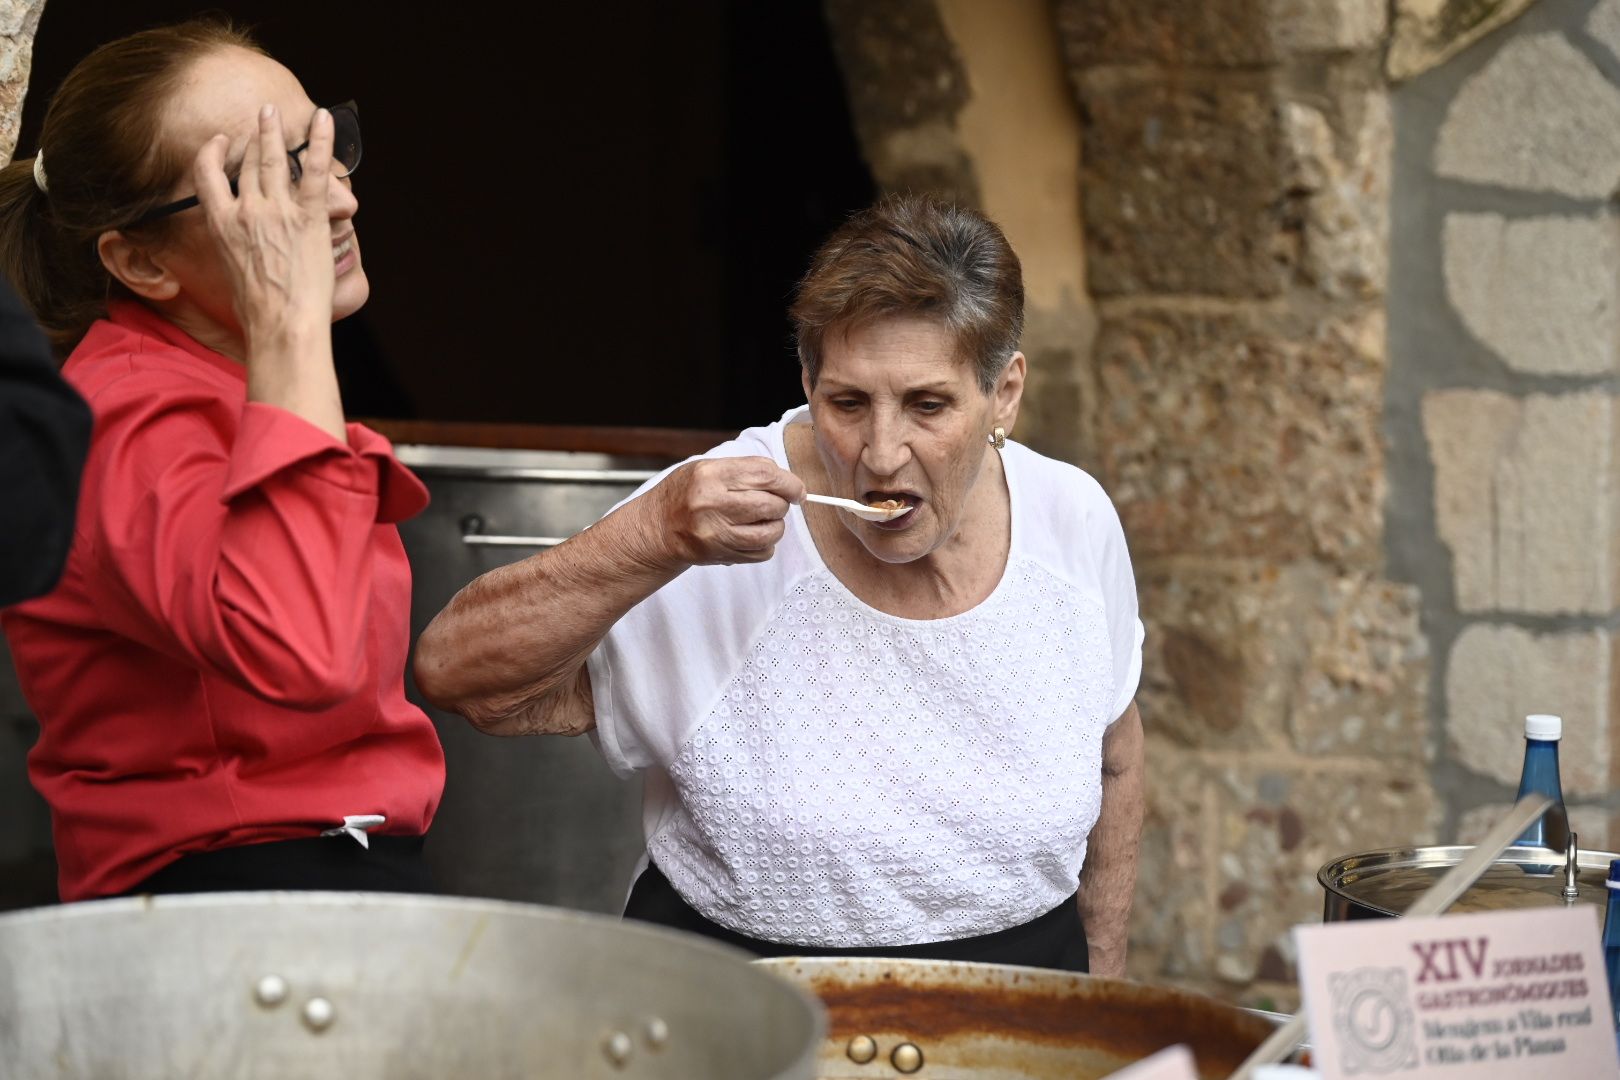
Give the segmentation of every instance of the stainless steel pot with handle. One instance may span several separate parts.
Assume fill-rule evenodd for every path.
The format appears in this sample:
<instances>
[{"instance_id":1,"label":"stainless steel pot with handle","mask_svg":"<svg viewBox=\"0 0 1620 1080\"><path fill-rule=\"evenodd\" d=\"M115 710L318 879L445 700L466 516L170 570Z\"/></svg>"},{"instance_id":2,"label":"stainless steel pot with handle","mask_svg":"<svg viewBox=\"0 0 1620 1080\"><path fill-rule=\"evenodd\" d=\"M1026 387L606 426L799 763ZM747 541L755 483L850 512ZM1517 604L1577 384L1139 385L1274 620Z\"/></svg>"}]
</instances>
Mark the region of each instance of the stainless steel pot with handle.
<instances>
[{"instance_id":1,"label":"stainless steel pot with handle","mask_svg":"<svg viewBox=\"0 0 1620 1080\"><path fill-rule=\"evenodd\" d=\"M228 1078L337 1077L346 1080L477 1077L809 1080L824 1024L820 1006L804 991L749 962L745 954L703 939L603 917L506 902L356 893L235 893L100 901L0 915L0 1071L15 1077L111 1080L188 1077Z\"/></svg>"},{"instance_id":2,"label":"stainless steel pot with handle","mask_svg":"<svg viewBox=\"0 0 1620 1080\"><path fill-rule=\"evenodd\" d=\"M1474 849L1465 845L1382 849L1341 857L1323 865L1316 876L1324 891L1324 922L1396 916L1407 908L1413 900ZM1558 906L1573 902L1606 905L1607 892L1605 884L1610 861L1620 856L1610 852L1584 849L1576 850L1573 871L1574 896L1565 897L1566 867L1552 864L1563 861L1542 848L1509 846L1492 865L1449 909L1452 913Z\"/></svg>"},{"instance_id":3,"label":"stainless steel pot with handle","mask_svg":"<svg viewBox=\"0 0 1620 1080\"><path fill-rule=\"evenodd\" d=\"M911 1076L949 1080L1096 1080L1172 1044L1185 1043L1192 1049L1201 1077L1224 1080L1275 1028L1270 1020L1198 994L1121 980L996 964L857 958L781 958L755 962L814 991L828 1010L828 1029L815 1067L817 1080L889 1080Z\"/></svg>"}]
</instances>

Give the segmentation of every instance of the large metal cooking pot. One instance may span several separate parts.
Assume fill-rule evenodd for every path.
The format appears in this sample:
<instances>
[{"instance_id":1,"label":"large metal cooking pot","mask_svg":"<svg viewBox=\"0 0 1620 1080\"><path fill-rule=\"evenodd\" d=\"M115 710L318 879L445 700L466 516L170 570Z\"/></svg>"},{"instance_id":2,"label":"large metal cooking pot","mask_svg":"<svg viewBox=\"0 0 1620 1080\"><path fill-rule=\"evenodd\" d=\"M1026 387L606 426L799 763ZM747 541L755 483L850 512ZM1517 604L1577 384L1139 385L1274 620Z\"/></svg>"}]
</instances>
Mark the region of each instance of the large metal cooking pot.
<instances>
[{"instance_id":1,"label":"large metal cooking pot","mask_svg":"<svg viewBox=\"0 0 1620 1080\"><path fill-rule=\"evenodd\" d=\"M699 938L606 918L508 902L354 893L236 893L113 900L30 910L0 917L0 1072L9 1077L115 1080L188 1077L229 1078L338 1077L347 1080L472 1077L808 1080L824 1026L820 1007L809 994L749 962L745 954Z\"/></svg>"},{"instance_id":2,"label":"large metal cooking pot","mask_svg":"<svg viewBox=\"0 0 1620 1080\"><path fill-rule=\"evenodd\" d=\"M1268 1020L1200 995L1125 981L1013 966L959 962L853 958L783 958L755 962L812 990L828 1009L828 1029L815 1064L817 1080L873 1080L914 1075L941 1080L1096 1080L1172 1044L1185 1043L1192 1049L1202 1078L1226 1078L1275 1028Z\"/></svg>"},{"instance_id":3,"label":"large metal cooking pot","mask_svg":"<svg viewBox=\"0 0 1620 1080\"><path fill-rule=\"evenodd\" d=\"M595 748L585 739L490 739L460 717L433 708L407 680L407 691L436 723L450 778L425 852L439 887L450 893L539 903L614 914L623 909L626 886L646 848L642 827L641 781L615 778ZM460 589L479 575L547 549L590 525L672 460L596 453L417 445L397 440L441 434L414 430L424 425L398 422L382 426L396 441L396 455L427 484L433 499L426 511L398 525L413 576L411 630L412 642ZM601 436L633 447L632 433L602 432ZM508 434L542 437L555 434L548 429L521 429Z\"/></svg>"},{"instance_id":4,"label":"large metal cooking pot","mask_svg":"<svg viewBox=\"0 0 1620 1080\"><path fill-rule=\"evenodd\" d=\"M1444 874L1474 850L1468 845L1388 849L1347 856L1325 864L1316 876L1324 890L1324 922L1397 916ZM1549 852L1541 847L1508 847L1474 885L1448 909L1455 913L1495 910L1561 906L1569 902L1607 904L1606 878L1610 861L1620 856L1608 852L1582 849L1576 853L1576 885L1579 895L1571 902L1564 898L1565 873L1562 864L1549 874Z\"/></svg>"}]
</instances>

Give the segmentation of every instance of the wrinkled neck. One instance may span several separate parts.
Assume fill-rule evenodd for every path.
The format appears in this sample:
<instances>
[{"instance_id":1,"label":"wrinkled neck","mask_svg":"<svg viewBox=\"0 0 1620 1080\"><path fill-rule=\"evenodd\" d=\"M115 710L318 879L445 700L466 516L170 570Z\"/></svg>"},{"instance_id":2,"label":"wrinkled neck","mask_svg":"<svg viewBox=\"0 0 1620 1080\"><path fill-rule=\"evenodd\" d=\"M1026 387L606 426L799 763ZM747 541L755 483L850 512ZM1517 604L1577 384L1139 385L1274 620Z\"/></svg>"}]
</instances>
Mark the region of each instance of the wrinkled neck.
<instances>
[{"instance_id":1,"label":"wrinkled neck","mask_svg":"<svg viewBox=\"0 0 1620 1080\"><path fill-rule=\"evenodd\" d=\"M150 305L170 322L202 345L237 362L245 364L248 350L244 336L238 328L224 326L197 307L181 299L165 304Z\"/></svg>"}]
</instances>

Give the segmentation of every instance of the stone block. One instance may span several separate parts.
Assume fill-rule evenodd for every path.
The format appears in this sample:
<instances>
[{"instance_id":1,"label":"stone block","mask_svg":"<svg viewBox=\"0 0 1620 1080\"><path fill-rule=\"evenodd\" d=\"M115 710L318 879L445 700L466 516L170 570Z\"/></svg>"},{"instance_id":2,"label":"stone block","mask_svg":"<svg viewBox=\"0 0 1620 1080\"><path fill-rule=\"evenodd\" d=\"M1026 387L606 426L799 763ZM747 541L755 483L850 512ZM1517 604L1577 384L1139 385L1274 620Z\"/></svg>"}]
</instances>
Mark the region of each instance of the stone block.
<instances>
[{"instance_id":1,"label":"stone block","mask_svg":"<svg viewBox=\"0 0 1620 1080\"><path fill-rule=\"evenodd\" d=\"M1457 609L1466 612L1506 611L1539 614L1607 614L1617 606L1616 568L1620 561L1620 530L1616 502L1620 490L1615 447L1615 398L1595 392L1515 398L1483 390L1444 390L1426 394L1422 407L1424 428L1434 466L1434 497L1438 533L1451 552Z\"/></svg>"},{"instance_id":2,"label":"stone block","mask_svg":"<svg viewBox=\"0 0 1620 1080\"><path fill-rule=\"evenodd\" d=\"M874 178L883 190L891 192L926 192L957 205L979 207L981 195L976 171L970 157L953 128L940 120L912 127L902 127L880 130L868 127L863 134L863 148Z\"/></svg>"},{"instance_id":3,"label":"stone block","mask_svg":"<svg viewBox=\"0 0 1620 1080\"><path fill-rule=\"evenodd\" d=\"M1323 572L1307 563L1289 569L1256 560L1137 560L1140 606L1147 626L1142 675L1137 698L1147 729L1190 749L1282 749L1287 746L1286 715L1305 652L1290 623L1309 609Z\"/></svg>"},{"instance_id":4,"label":"stone block","mask_svg":"<svg viewBox=\"0 0 1620 1080\"><path fill-rule=\"evenodd\" d=\"M1603 45L1615 59L1620 60L1620 0L1600 0L1591 11L1584 28L1586 33Z\"/></svg>"},{"instance_id":5,"label":"stone block","mask_svg":"<svg viewBox=\"0 0 1620 1080\"><path fill-rule=\"evenodd\" d=\"M1620 229L1613 214L1579 217L1549 215L1512 221L1496 214L1453 214L1446 217L1443 233L1443 263L1447 296L1469 330L1513 369L1532 375L1601 375L1614 373L1620 356Z\"/></svg>"},{"instance_id":6,"label":"stone block","mask_svg":"<svg viewBox=\"0 0 1620 1080\"><path fill-rule=\"evenodd\" d=\"M25 32L33 32L27 28L31 18L36 24L44 6L44 0L0 0L0 37L14 38Z\"/></svg>"},{"instance_id":7,"label":"stone block","mask_svg":"<svg viewBox=\"0 0 1620 1080\"><path fill-rule=\"evenodd\" d=\"M24 102L29 83L34 39L46 0L4 0L0 5L0 163L9 162L16 148Z\"/></svg>"},{"instance_id":8,"label":"stone block","mask_svg":"<svg viewBox=\"0 0 1620 1080\"><path fill-rule=\"evenodd\" d=\"M1150 980L1195 978L1207 972L1213 917L1212 891L1213 869L1213 791L1209 776L1194 754L1150 735L1147 742L1146 804L1138 870L1137 900L1133 906L1128 964L1134 977Z\"/></svg>"},{"instance_id":9,"label":"stone block","mask_svg":"<svg viewBox=\"0 0 1620 1080\"><path fill-rule=\"evenodd\" d=\"M1215 932L1214 971L1225 981L1242 985L1261 977L1285 982L1294 978L1293 926L1320 921L1324 897L1315 876L1322 864L1349 854L1407 844L1433 842L1442 814L1424 768L1394 763L1331 768L1301 762L1231 764L1215 769L1219 835L1215 885L1219 911Z\"/></svg>"},{"instance_id":10,"label":"stone block","mask_svg":"<svg viewBox=\"0 0 1620 1080\"><path fill-rule=\"evenodd\" d=\"M1376 49L1381 46L1388 26L1388 8L1385 0L1269 0L1267 26L1274 50L1281 55L1347 52Z\"/></svg>"},{"instance_id":11,"label":"stone block","mask_svg":"<svg viewBox=\"0 0 1620 1080\"><path fill-rule=\"evenodd\" d=\"M1173 78L1158 70L1100 69L1080 76L1088 278L1096 296L1186 293L1234 297L1268 297L1278 294L1299 273L1333 298L1380 295L1387 276L1387 211L1392 134L1385 89L1366 85L1366 72L1341 62L1324 67L1311 105L1280 100L1277 80L1256 71L1177 73Z\"/></svg>"},{"instance_id":12,"label":"stone block","mask_svg":"<svg viewBox=\"0 0 1620 1080\"><path fill-rule=\"evenodd\" d=\"M859 0L826 0L824 7L832 41L857 113L857 124L864 122L884 131L942 120L952 121L970 96L965 73L934 0L891 0L879 6Z\"/></svg>"},{"instance_id":13,"label":"stone block","mask_svg":"<svg viewBox=\"0 0 1620 1080\"><path fill-rule=\"evenodd\" d=\"M1170 981L1227 997L1261 979L1268 985L1286 985L1296 978L1291 928L1320 920L1323 900L1314 876L1322 864L1351 853L1412 843L1433 843L1440 819L1439 806L1423 767L1395 763L1319 765L1285 754L1229 754L1187 750L1149 736L1148 798L1136 904L1133 910L1131 972L1138 978Z\"/></svg>"},{"instance_id":14,"label":"stone block","mask_svg":"<svg viewBox=\"0 0 1620 1080\"><path fill-rule=\"evenodd\" d=\"M1087 274L1096 296L1187 293L1233 297L1266 297L1278 294L1290 277L1298 243L1298 225L1289 218L1289 166L1271 79L1263 73L1184 73L1171 80L1156 72L1098 70L1079 79L1083 127L1082 154Z\"/></svg>"},{"instance_id":15,"label":"stone block","mask_svg":"<svg viewBox=\"0 0 1620 1080\"><path fill-rule=\"evenodd\" d=\"M928 191L967 205L978 206L977 182L970 161L954 131L956 119L970 97L967 73L936 4L930 0L898 0L874 6L857 0L828 0L823 9L848 93L853 124L879 187L893 191Z\"/></svg>"},{"instance_id":16,"label":"stone block","mask_svg":"<svg viewBox=\"0 0 1620 1080\"><path fill-rule=\"evenodd\" d=\"M1271 62L1277 57L1268 28L1268 6L1251 0L1211 0L1191 5L1180 0L1056 0L1054 15L1066 58L1072 66L1083 69L1103 65L1152 63L1181 68L1192 66L1246 66Z\"/></svg>"},{"instance_id":17,"label":"stone block","mask_svg":"<svg viewBox=\"0 0 1620 1080\"><path fill-rule=\"evenodd\" d=\"M1289 709L1289 724L1296 750L1313 757L1349 756L1412 764L1430 761L1434 755L1427 713L1430 649L1419 624L1421 597L1417 588L1364 576L1331 579L1321 588L1317 603L1306 619L1292 627L1308 651Z\"/></svg>"},{"instance_id":18,"label":"stone block","mask_svg":"<svg viewBox=\"0 0 1620 1080\"><path fill-rule=\"evenodd\" d=\"M1388 24L1385 0L1219 0L1194 4L1175 0L1058 0L1054 14L1067 59L1077 67L1148 63L1178 68L1197 66L1238 67L1275 63L1295 54L1333 53L1377 48Z\"/></svg>"},{"instance_id":19,"label":"stone block","mask_svg":"<svg viewBox=\"0 0 1620 1080\"><path fill-rule=\"evenodd\" d=\"M1016 427L1017 439L1042 453L1096 472L1093 438L1096 386L1090 361L1097 328L1097 317L1090 306L1071 296L1055 308L1026 302L1024 331L1021 346L1028 360L1027 382Z\"/></svg>"},{"instance_id":20,"label":"stone block","mask_svg":"<svg viewBox=\"0 0 1620 1080\"><path fill-rule=\"evenodd\" d=\"M1513 19L1533 4L1536 0L1393 0L1394 15L1385 69L1392 80L1399 81L1414 77L1442 63L1491 31Z\"/></svg>"},{"instance_id":21,"label":"stone block","mask_svg":"<svg viewBox=\"0 0 1620 1080\"><path fill-rule=\"evenodd\" d=\"M1381 90L1355 93L1346 101L1339 124L1348 134L1338 138L1327 114L1302 103L1284 104L1281 115L1295 177L1289 191L1303 207L1303 231L1300 269L1306 280L1332 298L1382 296L1388 280L1388 213L1393 135L1388 95Z\"/></svg>"},{"instance_id":22,"label":"stone block","mask_svg":"<svg viewBox=\"0 0 1620 1080\"><path fill-rule=\"evenodd\" d=\"M1256 557L1279 563L1312 555L1340 568L1373 568L1381 562L1385 484L1381 427L1385 328L1381 311L1371 305L1358 314L1313 319L1280 317L1195 305L1105 305L1095 355L1100 387L1096 440L1101 478L1118 506L1137 559L1169 555Z\"/></svg>"},{"instance_id":23,"label":"stone block","mask_svg":"<svg viewBox=\"0 0 1620 1080\"><path fill-rule=\"evenodd\" d=\"M1510 188L1557 193L1597 201L1611 196L1620 180L1620 89L1609 83L1587 57L1558 34L1548 33L1520 37L1506 43L1482 70L1468 79L1454 98L1438 135L1435 162L1438 173L1447 177Z\"/></svg>"},{"instance_id":24,"label":"stone block","mask_svg":"<svg viewBox=\"0 0 1620 1080\"><path fill-rule=\"evenodd\" d=\"M1141 606L1148 625L1139 701L1148 729L1181 745L1204 750L1295 750L1312 755L1348 755L1420 763L1430 755L1427 723L1423 719L1427 680L1427 644L1418 627L1418 600L1415 589L1362 577L1336 577L1309 560L1281 567L1255 561L1181 559L1138 563Z\"/></svg>"},{"instance_id":25,"label":"stone block","mask_svg":"<svg viewBox=\"0 0 1620 1080\"><path fill-rule=\"evenodd\" d=\"M1612 716L1616 638L1607 630L1571 631L1537 634L1512 626L1475 624L1462 631L1451 649L1445 679L1445 728L1448 756L1477 773L1515 787L1521 774L1524 753L1523 720L1528 713L1560 714L1564 722L1560 753L1561 778L1566 798L1607 795L1616 774L1614 746L1616 736Z\"/></svg>"}]
</instances>

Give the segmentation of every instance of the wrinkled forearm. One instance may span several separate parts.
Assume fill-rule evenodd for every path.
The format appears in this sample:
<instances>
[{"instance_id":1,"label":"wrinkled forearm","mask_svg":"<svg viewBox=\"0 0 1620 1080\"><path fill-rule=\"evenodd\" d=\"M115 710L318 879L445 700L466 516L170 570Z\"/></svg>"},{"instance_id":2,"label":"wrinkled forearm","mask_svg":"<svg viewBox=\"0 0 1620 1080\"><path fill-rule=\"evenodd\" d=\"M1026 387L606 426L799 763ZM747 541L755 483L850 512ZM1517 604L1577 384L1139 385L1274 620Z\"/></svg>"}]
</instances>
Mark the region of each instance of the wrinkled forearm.
<instances>
[{"instance_id":1,"label":"wrinkled forearm","mask_svg":"<svg viewBox=\"0 0 1620 1080\"><path fill-rule=\"evenodd\" d=\"M496 734L576 734L589 727L589 681L584 672L586 658L618 619L685 569L659 542L650 491L554 549L482 575L460 591L420 635L413 668L423 695L435 705L464 716L485 731Z\"/></svg>"},{"instance_id":2,"label":"wrinkled forearm","mask_svg":"<svg viewBox=\"0 0 1620 1080\"><path fill-rule=\"evenodd\" d=\"M1119 977L1124 975L1130 910L1134 893L1144 806L1143 736L1139 714L1134 702L1110 728L1104 743L1101 814L1088 839L1086 859L1081 874L1078 903L1087 938L1091 974Z\"/></svg>"},{"instance_id":3,"label":"wrinkled forearm","mask_svg":"<svg viewBox=\"0 0 1620 1080\"><path fill-rule=\"evenodd\" d=\"M328 312L324 323L306 317L301 320L290 317L272 333L256 334L251 341L246 362L248 374L248 400L275 406L297 415L325 431L341 443L346 440L346 426L332 351L330 317Z\"/></svg>"}]
</instances>

